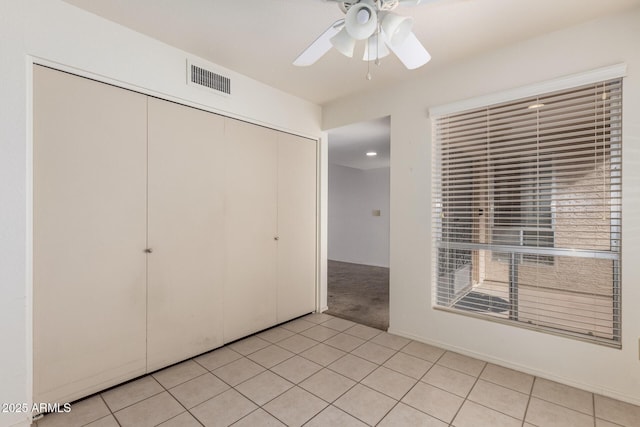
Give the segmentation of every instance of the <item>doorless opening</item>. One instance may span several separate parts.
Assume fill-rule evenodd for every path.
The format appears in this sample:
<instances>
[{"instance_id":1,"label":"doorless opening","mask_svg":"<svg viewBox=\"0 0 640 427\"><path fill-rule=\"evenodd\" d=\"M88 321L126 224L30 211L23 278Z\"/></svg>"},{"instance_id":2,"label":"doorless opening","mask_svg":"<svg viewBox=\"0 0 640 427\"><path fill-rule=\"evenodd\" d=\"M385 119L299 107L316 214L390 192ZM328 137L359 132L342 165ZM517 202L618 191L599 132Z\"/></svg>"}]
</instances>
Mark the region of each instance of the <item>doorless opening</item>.
<instances>
[{"instance_id":1,"label":"doorless opening","mask_svg":"<svg viewBox=\"0 0 640 427\"><path fill-rule=\"evenodd\" d=\"M328 308L327 313L386 331L389 324L389 245L390 117L357 123L328 131L329 166L328 173Z\"/></svg>"}]
</instances>

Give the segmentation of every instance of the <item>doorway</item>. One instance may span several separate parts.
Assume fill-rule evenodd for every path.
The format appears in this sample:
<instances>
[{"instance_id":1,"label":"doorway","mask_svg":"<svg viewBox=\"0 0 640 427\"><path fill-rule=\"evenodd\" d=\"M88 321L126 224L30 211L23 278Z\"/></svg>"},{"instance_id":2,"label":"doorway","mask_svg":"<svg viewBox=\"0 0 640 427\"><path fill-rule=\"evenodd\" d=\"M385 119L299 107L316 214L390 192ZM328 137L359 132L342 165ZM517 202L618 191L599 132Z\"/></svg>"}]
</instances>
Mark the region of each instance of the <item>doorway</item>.
<instances>
[{"instance_id":1,"label":"doorway","mask_svg":"<svg viewBox=\"0 0 640 427\"><path fill-rule=\"evenodd\" d=\"M377 119L348 125L328 131L328 263L327 267L328 309L326 313L386 331L389 325L389 246L390 174L390 116Z\"/></svg>"}]
</instances>

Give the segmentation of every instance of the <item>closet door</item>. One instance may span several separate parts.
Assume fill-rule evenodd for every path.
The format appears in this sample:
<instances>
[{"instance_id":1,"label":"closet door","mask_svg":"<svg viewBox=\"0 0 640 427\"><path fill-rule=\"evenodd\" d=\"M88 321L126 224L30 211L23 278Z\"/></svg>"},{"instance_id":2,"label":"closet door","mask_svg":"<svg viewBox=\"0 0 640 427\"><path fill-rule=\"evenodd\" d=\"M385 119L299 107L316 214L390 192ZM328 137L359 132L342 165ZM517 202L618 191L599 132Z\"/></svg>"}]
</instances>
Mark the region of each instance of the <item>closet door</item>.
<instances>
[{"instance_id":1,"label":"closet door","mask_svg":"<svg viewBox=\"0 0 640 427\"><path fill-rule=\"evenodd\" d=\"M146 295L145 272L146 212L146 96L43 67L34 66L34 313L34 402L68 402L145 373Z\"/></svg>"},{"instance_id":2,"label":"closet door","mask_svg":"<svg viewBox=\"0 0 640 427\"><path fill-rule=\"evenodd\" d=\"M316 274L316 212L316 175L316 141L280 132L278 146L278 258L277 321L280 323L315 310Z\"/></svg>"},{"instance_id":3,"label":"closet door","mask_svg":"<svg viewBox=\"0 0 640 427\"><path fill-rule=\"evenodd\" d=\"M277 155L278 149L277 132L261 127L226 118L225 138L226 150L226 185L227 197L225 222L227 234L227 267L225 285L225 303L224 336L225 343L276 324L276 297L277 205Z\"/></svg>"},{"instance_id":4,"label":"closet door","mask_svg":"<svg viewBox=\"0 0 640 427\"><path fill-rule=\"evenodd\" d=\"M220 116L161 100L149 98L149 151L148 224L149 247L153 252L148 255L148 370L152 371L222 345L223 315L222 297L224 273L224 142L224 119Z\"/></svg>"}]
</instances>

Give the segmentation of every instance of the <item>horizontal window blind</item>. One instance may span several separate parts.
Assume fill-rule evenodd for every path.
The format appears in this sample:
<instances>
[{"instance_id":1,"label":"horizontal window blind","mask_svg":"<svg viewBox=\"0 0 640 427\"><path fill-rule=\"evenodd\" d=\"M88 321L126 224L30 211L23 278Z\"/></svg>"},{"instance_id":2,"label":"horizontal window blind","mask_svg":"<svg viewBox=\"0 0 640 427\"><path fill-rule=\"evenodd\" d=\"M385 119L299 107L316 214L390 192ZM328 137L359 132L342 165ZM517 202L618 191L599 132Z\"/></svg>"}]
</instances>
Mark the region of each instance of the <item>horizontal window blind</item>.
<instances>
[{"instance_id":1,"label":"horizontal window blind","mask_svg":"<svg viewBox=\"0 0 640 427\"><path fill-rule=\"evenodd\" d=\"M618 346L620 341L621 159L622 153L622 79L615 79L548 94L441 116L434 118L433 191L434 303L437 307Z\"/></svg>"}]
</instances>

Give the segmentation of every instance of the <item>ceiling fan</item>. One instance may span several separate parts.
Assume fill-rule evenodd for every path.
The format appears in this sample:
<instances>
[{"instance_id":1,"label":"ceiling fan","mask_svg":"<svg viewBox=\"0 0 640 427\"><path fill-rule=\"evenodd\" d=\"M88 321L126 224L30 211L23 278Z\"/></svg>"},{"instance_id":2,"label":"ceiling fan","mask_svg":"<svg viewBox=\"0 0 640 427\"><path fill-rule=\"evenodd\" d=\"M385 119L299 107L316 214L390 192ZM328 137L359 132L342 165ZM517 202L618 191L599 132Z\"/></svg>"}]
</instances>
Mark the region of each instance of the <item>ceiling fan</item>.
<instances>
[{"instance_id":1,"label":"ceiling fan","mask_svg":"<svg viewBox=\"0 0 640 427\"><path fill-rule=\"evenodd\" d=\"M353 57L356 41L365 40L365 49L363 60L368 61L375 61L378 65L380 59L393 52L408 69L416 69L427 63L431 58L429 54L412 31L413 18L399 15L392 12L397 6L412 6L432 2L437 0L323 0L336 2L346 16L336 21L330 26L308 47L296 58L293 64L297 66L308 66L313 64L333 47L347 57Z\"/></svg>"}]
</instances>

